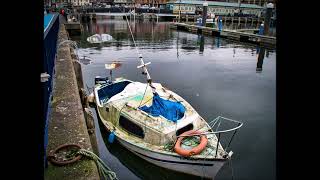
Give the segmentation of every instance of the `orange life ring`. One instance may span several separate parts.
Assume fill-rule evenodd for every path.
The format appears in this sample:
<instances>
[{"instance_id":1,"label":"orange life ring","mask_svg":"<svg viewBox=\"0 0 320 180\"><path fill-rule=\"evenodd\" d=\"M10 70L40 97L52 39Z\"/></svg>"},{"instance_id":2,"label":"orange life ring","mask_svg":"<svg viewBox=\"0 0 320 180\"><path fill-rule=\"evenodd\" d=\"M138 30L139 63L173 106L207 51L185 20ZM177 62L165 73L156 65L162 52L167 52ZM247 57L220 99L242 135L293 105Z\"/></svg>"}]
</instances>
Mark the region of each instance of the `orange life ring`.
<instances>
[{"instance_id":1,"label":"orange life ring","mask_svg":"<svg viewBox=\"0 0 320 180\"><path fill-rule=\"evenodd\" d=\"M184 138L187 138L185 137L179 137L174 147L174 151L178 154L182 156L188 157L194 155L200 154L206 146L208 141L207 137L204 135L200 135L200 144L197 146L190 150L188 150L181 148L181 143ZM185 135L189 135L200 134L201 132L194 130L190 130L181 134L181 136Z\"/></svg>"}]
</instances>

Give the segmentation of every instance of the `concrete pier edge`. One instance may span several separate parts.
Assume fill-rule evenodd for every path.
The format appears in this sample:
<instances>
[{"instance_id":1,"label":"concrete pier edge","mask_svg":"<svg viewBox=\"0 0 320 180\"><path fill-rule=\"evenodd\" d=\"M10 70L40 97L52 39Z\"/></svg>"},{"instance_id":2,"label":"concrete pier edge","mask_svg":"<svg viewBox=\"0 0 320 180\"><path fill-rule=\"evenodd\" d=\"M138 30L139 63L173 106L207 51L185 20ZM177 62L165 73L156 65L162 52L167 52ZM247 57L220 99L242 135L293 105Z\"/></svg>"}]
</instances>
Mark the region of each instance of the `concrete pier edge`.
<instances>
[{"instance_id":1,"label":"concrete pier edge","mask_svg":"<svg viewBox=\"0 0 320 180\"><path fill-rule=\"evenodd\" d=\"M53 93L53 98L50 106L51 110L48 129L48 136L49 140L47 150L47 154L60 145L65 144L78 144L83 148L91 151L95 148L92 147L86 123L84 108L80 99L79 90L73 60L71 56L70 46L67 42L59 46L59 43L68 39L68 34L63 23L61 24L58 36L58 43L57 54L55 62L55 69ZM55 166L49 162L44 174L46 180L57 179L61 180L66 179L85 179L96 180L100 179L98 170L95 162L84 157L77 162L63 166Z\"/></svg>"}]
</instances>

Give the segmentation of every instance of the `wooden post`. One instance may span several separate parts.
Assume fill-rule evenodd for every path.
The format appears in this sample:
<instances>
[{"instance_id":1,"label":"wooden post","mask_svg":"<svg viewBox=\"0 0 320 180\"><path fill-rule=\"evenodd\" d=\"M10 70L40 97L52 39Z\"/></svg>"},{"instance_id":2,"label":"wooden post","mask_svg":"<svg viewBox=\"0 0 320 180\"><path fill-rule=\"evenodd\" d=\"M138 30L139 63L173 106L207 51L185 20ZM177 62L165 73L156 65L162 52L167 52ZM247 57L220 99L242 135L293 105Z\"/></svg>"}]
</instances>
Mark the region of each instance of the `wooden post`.
<instances>
[{"instance_id":1,"label":"wooden post","mask_svg":"<svg viewBox=\"0 0 320 180\"><path fill-rule=\"evenodd\" d=\"M251 18L252 23L251 21L251 27L253 27L253 24L254 18Z\"/></svg>"},{"instance_id":2,"label":"wooden post","mask_svg":"<svg viewBox=\"0 0 320 180\"><path fill-rule=\"evenodd\" d=\"M206 21L207 13L208 3L203 3L203 7L202 22L202 26L206 27L204 26L206 26Z\"/></svg>"},{"instance_id":3,"label":"wooden post","mask_svg":"<svg viewBox=\"0 0 320 180\"><path fill-rule=\"evenodd\" d=\"M245 17L245 29L246 27L247 21L247 17Z\"/></svg>"},{"instance_id":4,"label":"wooden post","mask_svg":"<svg viewBox=\"0 0 320 180\"><path fill-rule=\"evenodd\" d=\"M268 3L270 4L267 4L267 8L266 13L264 25L264 35L268 35L269 33L269 28L271 20L272 12L272 10L274 6L272 3Z\"/></svg>"}]
</instances>

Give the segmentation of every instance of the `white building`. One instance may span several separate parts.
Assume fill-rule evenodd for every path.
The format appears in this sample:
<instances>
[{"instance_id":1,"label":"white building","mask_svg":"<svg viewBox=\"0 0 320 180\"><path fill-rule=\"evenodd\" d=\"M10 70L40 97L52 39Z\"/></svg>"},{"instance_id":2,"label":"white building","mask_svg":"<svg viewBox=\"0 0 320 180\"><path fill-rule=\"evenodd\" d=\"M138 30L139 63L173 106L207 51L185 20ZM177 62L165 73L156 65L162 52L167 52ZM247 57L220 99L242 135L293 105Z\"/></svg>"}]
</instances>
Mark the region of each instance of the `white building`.
<instances>
[{"instance_id":1,"label":"white building","mask_svg":"<svg viewBox=\"0 0 320 180\"><path fill-rule=\"evenodd\" d=\"M208 3L208 11L209 13L213 13L216 15L228 15L230 14L231 16L240 11L243 13L241 14L260 16L264 8L255 4L244 4L224 2L210 1L188 0L174 0L167 3L167 6L172 10L174 14L178 14L180 10L181 14L195 14L196 9L202 9L204 1Z\"/></svg>"},{"instance_id":2,"label":"white building","mask_svg":"<svg viewBox=\"0 0 320 180\"><path fill-rule=\"evenodd\" d=\"M75 6L81 6L90 4L90 0L71 0L71 3Z\"/></svg>"}]
</instances>

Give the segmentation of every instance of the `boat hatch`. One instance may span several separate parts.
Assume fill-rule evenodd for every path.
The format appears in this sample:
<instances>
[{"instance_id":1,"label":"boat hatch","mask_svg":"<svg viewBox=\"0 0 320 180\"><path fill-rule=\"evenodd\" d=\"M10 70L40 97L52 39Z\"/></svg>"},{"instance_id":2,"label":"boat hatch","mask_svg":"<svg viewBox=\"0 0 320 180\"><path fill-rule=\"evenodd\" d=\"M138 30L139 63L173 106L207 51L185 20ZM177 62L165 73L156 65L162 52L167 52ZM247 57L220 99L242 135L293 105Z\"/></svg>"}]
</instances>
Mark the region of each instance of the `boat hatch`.
<instances>
[{"instance_id":1,"label":"boat hatch","mask_svg":"<svg viewBox=\"0 0 320 180\"><path fill-rule=\"evenodd\" d=\"M98 95L100 103L101 101L105 102L113 96L119 93L124 90L125 87L130 83L132 83L129 81L124 81L109 85L108 85L98 90Z\"/></svg>"},{"instance_id":2,"label":"boat hatch","mask_svg":"<svg viewBox=\"0 0 320 180\"><path fill-rule=\"evenodd\" d=\"M177 129L176 136L178 136L185 132L193 129L193 124L191 123L186 126L178 130Z\"/></svg>"},{"instance_id":3,"label":"boat hatch","mask_svg":"<svg viewBox=\"0 0 320 180\"><path fill-rule=\"evenodd\" d=\"M134 123L128 119L123 116L120 116L119 120L119 124L123 129L132 134L140 138L144 138L145 135L143 129L138 125Z\"/></svg>"}]
</instances>

